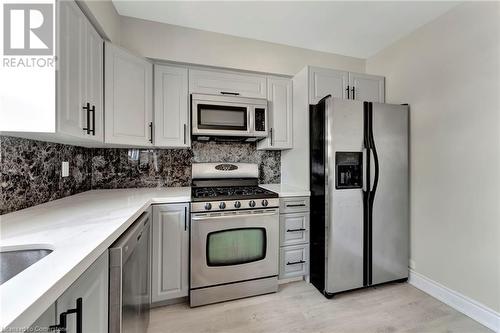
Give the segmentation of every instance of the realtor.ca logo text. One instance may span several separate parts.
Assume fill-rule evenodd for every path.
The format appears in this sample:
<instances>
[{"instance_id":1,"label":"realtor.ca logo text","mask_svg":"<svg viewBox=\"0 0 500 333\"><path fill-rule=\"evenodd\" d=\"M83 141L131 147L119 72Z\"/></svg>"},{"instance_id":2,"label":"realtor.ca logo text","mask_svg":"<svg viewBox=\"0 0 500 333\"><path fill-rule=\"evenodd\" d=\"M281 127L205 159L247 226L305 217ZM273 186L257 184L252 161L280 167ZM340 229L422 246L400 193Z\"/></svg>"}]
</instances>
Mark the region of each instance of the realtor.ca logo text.
<instances>
[{"instance_id":1,"label":"realtor.ca logo text","mask_svg":"<svg viewBox=\"0 0 500 333\"><path fill-rule=\"evenodd\" d=\"M3 56L2 63L3 67L18 68L28 68L55 67L54 46L54 3L3 3Z\"/></svg>"}]
</instances>

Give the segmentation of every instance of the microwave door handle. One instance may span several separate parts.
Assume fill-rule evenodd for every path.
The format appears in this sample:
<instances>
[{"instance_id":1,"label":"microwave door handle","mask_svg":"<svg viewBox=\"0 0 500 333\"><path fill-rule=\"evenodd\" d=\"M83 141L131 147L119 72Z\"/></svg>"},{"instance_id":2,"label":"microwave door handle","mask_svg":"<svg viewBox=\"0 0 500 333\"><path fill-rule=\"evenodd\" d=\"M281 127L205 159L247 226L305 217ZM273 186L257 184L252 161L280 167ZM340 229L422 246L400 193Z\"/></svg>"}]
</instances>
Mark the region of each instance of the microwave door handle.
<instances>
[{"instance_id":1,"label":"microwave door handle","mask_svg":"<svg viewBox=\"0 0 500 333\"><path fill-rule=\"evenodd\" d=\"M248 120L247 124L248 124L247 130L249 133L253 133L255 130L254 124L255 114L255 108L253 107L248 107L247 110L248 110L247 113Z\"/></svg>"}]
</instances>

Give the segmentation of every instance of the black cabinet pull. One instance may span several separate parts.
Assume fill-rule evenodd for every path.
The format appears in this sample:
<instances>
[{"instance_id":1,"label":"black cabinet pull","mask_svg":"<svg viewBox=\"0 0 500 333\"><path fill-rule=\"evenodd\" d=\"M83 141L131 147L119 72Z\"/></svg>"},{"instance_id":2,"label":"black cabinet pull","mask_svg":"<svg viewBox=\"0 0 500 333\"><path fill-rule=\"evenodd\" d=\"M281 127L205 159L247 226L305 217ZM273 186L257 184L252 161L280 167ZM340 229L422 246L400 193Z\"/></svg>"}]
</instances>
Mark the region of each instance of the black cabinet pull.
<instances>
[{"instance_id":1,"label":"black cabinet pull","mask_svg":"<svg viewBox=\"0 0 500 333\"><path fill-rule=\"evenodd\" d=\"M270 146L273 146L273 128L271 128L270 131Z\"/></svg>"},{"instance_id":2,"label":"black cabinet pull","mask_svg":"<svg viewBox=\"0 0 500 333\"><path fill-rule=\"evenodd\" d=\"M95 106L94 104L91 108L90 103L87 102L83 109L86 110L87 122L87 127L82 129L85 130L89 135L91 134L95 136ZM90 113L92 113L92 122L90 118L90 116L91 118Z\"/></svg>"},{"instance_id":3,"label":"black cabinet pull","mask_svg":"<svg viewBox=\"0 0 500 333\"><path fill-rule=\"evenodd\" d=\"M149 140L152 144L153 142L153 123L151 122L149 123L150 133L150 140Z\"/></svg>"},{"instance_id":4,"label":"black cabinet pull","mask_svg":"<svg viewBox=\"0 0 500 333\"><path fill-rule=\"evenodd\" d=\"M185 145L187 141L186 137L187 131L187 125L185 124L184 123L183 128L184 132L182 133L184 134L183 137L184 141L183 142Z\"/></svg>"},{"instance_id":5,"label":"black cabinet pull","mask_svg":"<svg viewBox=\"0 0 500 333\"><path fill-rule=\"evenodd\" d=\"M81 297L76 300L76 308L67 310L67 311L61 313L59 317L59 324L55 325L49 326L49 331L53 331L66 332L67 330L67 315L75 313L76 315L76 333L83 333L82 327L82 323L83 319L82 320L83 301Z\"/></svg>"},{"instance_id":6,"label":"black cabinet pull","mask_svg":"<svg viewBox=\"0 0 500 333\"><path fill-rule=\"evenodd\" d=\"M304 207L307 205L303 204L287 204L286 207Z\"/></svg>"},{"instance_id":7,"label":"black cabinet pull","mask_svg":"<svg viewBox=\"0 0 500 333\"><path fill-rule=\"evenodd\" d=\"M220 93L223 95L231 95L238 96L241 94L237 92L229 92L221 91Z\"/></svg>"},{"instance_id":8,"label":"black cabinet pull","mask_svg":"<svg viewBox=\"0 0 500 333\"><path fill-rule=\"evenodd\" d=\"M90 116L91 107L90 109L90 103L88 103L87 101L86 106L82 107L84 108L82 109L86 111L86 120L87 124L86 127L82 128L88 133L86 134L90 134L91 131Z\"/></svg>"},{"instance_id":9,"label":"black cabinet pull","mask_svg":"<svg viewBox=\"0 0 500 333\"><path fill-rule=\"evenodd\" d=\"M347 99L351 98L350 97L350 91L349 84L346 89L347 93Z\"/></svg>"},{"instance_id":10,"label":"black cabinet pull","mask_svg":"<svg viewBox=\"0 0 500 333\"><path fill-rule=\"evenodd\" d=\"M90 112L92 112L92 129L91 131L93 136L95 136L95 105L92 105L92 109L91 107Z\"/></svg>"},{"instance_id":11,"label":"black cabinet pull","mask_svg":"<svg viewBox=\"0 0 500 333\"><path fill-rule=\"evenodd\" d=\"M353 86L351 90L352 92L352 98L354 101L355 97L355 87Z\"/></svg>"},{"instance_id":12,"label":"black cabinet pull","mask_svg":"<svg viewBox=\"0 0 500 333\"><path fill-rule=\"evenodd\" d=\"M299 260L301 261L291 262L287 262L286 266L287 265L292 265L299 264L303 264L306 262L303 260Z\"/></svg>"},{"instance_id":13,"label":"black cabinet pull","mask_svg":"<svg viewBox=\"0 0 500 333\"><path fill-rule=\"evenodd\" d=\"M306 229L304 228L300 228L298 229L287 229L286 232L297 232L306 231Z\"/></svg>"}]
</instances>

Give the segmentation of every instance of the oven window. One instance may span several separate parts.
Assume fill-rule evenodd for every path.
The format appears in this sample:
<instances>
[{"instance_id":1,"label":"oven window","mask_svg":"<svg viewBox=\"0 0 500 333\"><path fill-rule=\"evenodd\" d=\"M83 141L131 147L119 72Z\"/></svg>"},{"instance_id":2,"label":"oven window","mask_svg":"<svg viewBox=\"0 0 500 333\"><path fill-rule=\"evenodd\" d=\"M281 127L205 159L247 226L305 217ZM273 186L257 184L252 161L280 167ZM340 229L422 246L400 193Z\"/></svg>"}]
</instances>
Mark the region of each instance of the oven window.
<instances>
[{"instance_id":1,"label":"oven window","mask_svg":"<svg viewBox=\"0 0 500 333\"><path fill-rule=\"evenodd\" d=\"M241 228L239 229L232 229L214 232L209 233L207 237L207 266L225 266L243 264L261 260L266 257L266 232L264 228Z\"/></svg>"},{"instance_id":2,"label":"oven window","mask_svg":"<svg viewBox=\"0 0 500 333\"><path fill-rule=\"evenodd\" d=\"M247 107L227 106L222 106L202 104L198 104L198 128L203 129L237 130L247 131Z\"/></svg>"}]
</instances>

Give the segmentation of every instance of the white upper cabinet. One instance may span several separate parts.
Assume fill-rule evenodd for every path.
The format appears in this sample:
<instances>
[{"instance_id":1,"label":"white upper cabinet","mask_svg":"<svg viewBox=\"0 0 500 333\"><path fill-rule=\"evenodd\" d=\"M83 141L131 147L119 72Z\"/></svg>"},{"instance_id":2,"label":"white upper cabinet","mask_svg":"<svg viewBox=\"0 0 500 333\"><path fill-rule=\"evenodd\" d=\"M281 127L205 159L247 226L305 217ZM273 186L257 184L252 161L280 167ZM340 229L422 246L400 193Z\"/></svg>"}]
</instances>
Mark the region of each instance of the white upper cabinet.
<instances>
[{"instance_id":1,"label":"white upper cabinet","mask_svg":"<svg viewBox=\"0 0 500 333\"><path fill-rule=\"evenodd\" d=\"M342 71L316 67L309 67L309 104L316 104L327 95L331 95L335 98L385 103L385 90L384 77L380 76Z\"/></svg>"},{"instance_id":2,"label":"white upper cabinet","mask_svg":"<svg viewBox=\"0 0 500 333\"><path fill-rule=\"evenodd\" d=\"M158 147L179 147L181 148L190 147L190 135L188 81L188 68L159 65L155 65L154 80L154 144Z\"/></svg>"},{"instance_id":3,"label":"white upper cabinet","mask_svg":"<svg viewBox=\"0 0 500 333\"><path fill-rule=\"evenodd\" d=\"M268 137L262 140L258 144L258 149L275 150L291 149L293 147L292 134L293 129L292 84L292 80L287 78L268 76L267 81L268 95L268 114L269 132Z\"/></svg>"},{"instance_id":4,"label":"white upper cabinet","mask_svg":"<svg viewBox=\"0 0 500 333\"><path fill-rule=\"evenodd\" d=\"M345 71L341 71L330 69L314 67L309 67L309 104L316 104L323 98L328 95L330 95L335 98L347 98L347 90L349 75L349 73Z\"/></svg>"},{"instance_id":5,"label":"white upper cabinet","mask_svg":"<svg viewBox=\"0 0 500 333\"><path fill-rule=\"evenodd\" d=\"M103 142L104 138L104 128L103 119L104 115L103 86L103 41L99 35L91 25L87 22L88 30L87 28L86 45L87 43L86 52L87 57L86 62L87 66L86 75L86 101L91 105L91 109L95 113L94 115L90 114L93 118L90 122L93 133L92 134L96 141Z\"/></svg>"},{"instance_id":6,"label":"white upper cabinet","mask_svg":"<svg viewBox=\"0 0 500 333\"><path fill-rule=\"evenodd\" d=\"M80 141L103 141L103 100L102 96L103 72L103 59L102 53L103 41L74 1L59 1L57 6L58 12L58 35L59 43L57 52L59 61L59 65L57 85L57 134L66 135Z\"/></svg>"},{"instance_id":7,"label":"white upper cabinet","mask_svg":"<svg viewBox=\"0 0 500 333\"><path fill-rule=\"evenodd\" d=\"M356 99L354 100L385 103L385 82L384 77L372 75L356 73L351 73L350 71L349 75L350 99Z\"/></svg>"},{"instance_id":8,"label":"white upper cabinet","mask_svg":"<svg viewBox=\"0 0 500 333\"><path fill-rule=\"evenodd\" d=\"M262 75L246 73L239 73L227 71L218 71L194 69L189 69L189 93L199 93L219 95L238 96L254 98L267 98L266 83L266 76Z\"/></svg>"},{"instance_id":9,"label":"white upper cabinet","mask_svg":"<svg viewBox=\"0 0 500 333\"><path fill-rule=\"evenodd\" d=\"M152 64L146 60L110 43L105 43L105 143L135 146L151 146L153 139L153 117Z\"/></svg>"}]
</instances>

